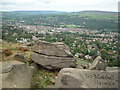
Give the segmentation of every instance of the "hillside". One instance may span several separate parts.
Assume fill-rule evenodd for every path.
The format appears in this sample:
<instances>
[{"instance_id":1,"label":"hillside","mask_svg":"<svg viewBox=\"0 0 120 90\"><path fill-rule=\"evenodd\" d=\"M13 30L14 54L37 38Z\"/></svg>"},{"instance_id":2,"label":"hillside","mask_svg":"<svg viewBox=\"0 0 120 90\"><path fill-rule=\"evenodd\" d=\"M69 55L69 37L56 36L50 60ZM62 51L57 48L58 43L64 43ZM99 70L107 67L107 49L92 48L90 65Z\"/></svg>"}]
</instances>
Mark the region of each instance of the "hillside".
<instances>
[{"instance_id":1,"label":"hillside","mask_svg":"<svg viewBox=\"0 0 120 90\"><path fill-rule=\"evenodd\" d=\"M30 57L31 51L32 53L31 47L27 47L27 49L30 49L28 51L24 52L25 51L18 49L23 46L24 47L23 45L18 43L14 43L3 41L1 42L0 43L0 50L2 50L2 59L1 57L0 61L9 61L13 60L11 61L15 60L14 56L17 54L21 54L22 55L27 59L30 61ZM6 50L10 51L8 53L10 52L10 55L5 54L4 50L5 51Z\"/></svg>"},{"instance_id":2,"label":"hillside","mask_svg":"<svg viewBox=\"0 0 120 90\"><path fill-rule=\"evenodd\" d=\"M26 46L23 44L17 43L7 42L3 40L0 40L0 49L1 51L0 56L2 55L2 57L0 57L0 61L0 62L5 63L9 62L8 63L8 64L16 62L17 64L22 63L28 65L29 67L33 67L31 66L35 67L35 71L36 69L37 71L38 72L34 71L34 76L31 77L33 78L32 81L31 88L50 88L54 87L56 78L57 78L58 73L60 69L50 70L46 68L41 65L37 64L38 63L34 61L32 57L32 60L31 57L30 57L33 52L35 51L32 50L36 48L32 48L32 46ZM47 49L45 49L45 47L42 51L46 50L49 52L46 53L52 53L49 51L47 50L50 47L52 48L50 49L54 48L48 45L50 44L51 45L54 45L49 43L46 47L49 47ZM66 59L68 58L68 60L66 61L64 57L66 56L62 57L65 62L67 62L68 62L69 58L69 57L66 57ZM52 63L53 63L55 62L51 61L55 59L53 58L50 60L48 60ZM56 57L57 60L55 61L59 61L60 60L59 57ZM88 63L85 64L79 63L79 65L87 65ZM65 67L69 67L67 65L68 64L70 63L66 63L66 65ZM27 62L23 63L25 59L26 61L27 59ZM27 48L28 49L27 51L23 50ZM60 66L59 65L60 63L58 63L59 68L60 67L62 66ZM61 43L56 43L56 45L59 44ZM18 56L16 58L16 55L20 55ZM53 52L56 52L54 49ZM53 56L49 56L50 58ZM40 58L40 60L44 60L42 59ZM45 62L43 61L42 61L40 62ZM64 45L63 42L62 44ZM44 47L45 43L43 46ZM63 61L61 64L62 65ZM54 65L53 67L55 68ZM60 48L59 50L61 50ZM47 64L49 64L48 62ZM22 74L24 74L23 72ZM66 49L66 46L65 47Z\"/></svg>"},{"instance_id":3,"label":"hillside","mask_svg":"<svg viewBox=\"0 0 120 90\"><path fill-rule=\"evenodd\" d=\"M24 21L24 24L31 25L40 25L56 27L70 27L74 25L76 25L76 28L82 28L96 30L96 29L98 30L105 29L109 29L113 31L117 31L118 26L117 22L118 24L118 16L116 12L111 12L89 11L73 12L64 13L64 12L51 11L47 12L49 11L28 11L30 12L26 11L17 11L13 12L3 12L3 21L8 22L12 22L13 24L16 23L21 23L19 22Z\"/></svg>"},{"instance_id":4,"label":"hillside","mask_svg":"<svg viewBox=\"0 0 120 90\"><path fill-rule=\"evenodd\" d=\"M25 57L26 60L27 58L27 63L25 63L29 66L32 66L33 62L31 60L30 56L33 51L32 52L31 46L27 47L24 48L26 48L30 51L27 51L19 50L19 47L24 47L23 44L15 43L8 42L0 40L0 52L1 50L0 55L0 62L5 63L9 62L10 65L10 62L15 62L17 61L23 62ZM44 88L48 87L48 88L53 85L54 85L56 76L57 76L58 72L59 71L48 71L47 69L43 69L45 68L39 66L39 70L36 72L35 73L33 77L31 78L33 78L33 82L32 83L31 88ZM19 55L18 54L23 56L20 56L16 58L15 59L15 55ZM6 50L9 50L9 52L3 52ZM22 61L19 60L21 57ZM18 63L20 62L16 62ZM8 54L9 53L9 56Z\"/></svg>"},{"instance_id":5,"label":"hillside","mask_svg":"<svg viewBox=\"0 0 120 90\"><path fill-rule=\"evenodd\" d=\"M74 72L67 75L70 75L73 74L75 77L76 78L76 76L78 77L78 76L80 76L81 73L83 73L84 70L85 70L85 73L87 71L89 73L92 72L93 73L93 71L95 71L95 72L97 71L97 76L99 72L101 74L101 72L100 71L102 71L102 75L104 72L107 73L107 72L113 72L114 73L114 75L118 75L118 74L115 74L117 69L118 69L113 67L113 68L107 67L105 61L99 56L93 62L89 67L88 63L84 63L85 61L82 61L82 59L79 60L79 59L75 58L75 57L71 57L71 56L69 58L70 52L68 51L68 47L64 43L58 43L57 41L56 43L49 43L44 41L45 42L41 41L39 43L35 43L32 49L31 49L31 46L27 46L27 47L23 46L23 44L19 44L19 43L11 43L11 42L2 41L1 39L0 41L2 41L2 42L0 42L0 45L1 47L0 47L0 50L2 50L3 52L2 52L2 58L0 58L0 63L1 63L1 60L4 65L3 65L4 68L3 70L5 72L5 70L10 70L10 72L7 71L7 75L6 75L6 73L2 74L5 79L5 80L3 80L3 81L5 84L3 84L4 87L11 87L5 83L7 83L13 84L16 81L16 79L13 78L17 78L17 80L20 79L19 81L20 81L17 85L17 86L14 86L14 87L18 87L21 88L25 86L28 86L29 85L29 88L55 88L56 87L56 84L58 80L61 80L63 82L62 79L60 79L60 76L59 77L60 73L62 72L59 70L70 69L70 71L65 71L65 74L73 71ZM70 66L68 66L68 64L71 65L70 63L68 63L70 61L70 62L73 62L70 60L70 58L73 58L77 60L74 63L77 63L75 64L76 65L76 67L72 67L72 68L70 68ZM18 54L24 56L22 57L22 61L18 60L19 59L21 58L21 56L19 56L16 60L15 55ZM82 70L82 72L80 73L79 75L76 75L76 72L74 71L73 70L78 70L80 72ZM51 70L50 66L52 66L52 68L56 68L58 66L58 67L60 67L61 69L58 70L56 69L54 70L54 69ZM37 56L34 57L32 57L32 62L30 56L32 52L32 55L35 55L36 52ZM64 54L60 52L66 51L67 50L67 52L66 52L68 54L68 56L66 56ZM12 77L12 80L13 80L12 82L9 82L9 79L11 79L11 78L6 78L7 75L8 75L9 77ZM26 85L21 86L21 82L23 83L23 82L28 82ZM27 67L29 67L29 69L30 71L29 72L28 71L24 72L24 70L26 70L26 69L28 70ZM27 79L31 79L31 80L27 80L27 81L20 81L22 79L25 80L27 78ZM24 60L26 59L28 60L27 63L23 63ZM68 84L69 80L64 79L66 83L67 82ZM94 66L99 68L94 70ZM24 49L22 48L22 49L19 49L19 47L24 47ZM99 67L99 66L97 66L97 65L102 65L103 67ZM70 82L70 83L76 83L76 79L75 79L75 82ZM25 48L29 49L26 51L24 50ZM63 58L63 61L61 62L60 59ZM12 70L10 66L11 66L11 63L12 63ZM66 76L65 78L69 78L69 76ZM48 54L49 59L47 58L47 54ZM94 64L94 62L97 62L97 65L96 64ZM100 69L106 69L105 71L102 70ZM25 79L23 77L20 77L20 76L24 76L25 77ZM7 52L4 52L4 50L7 50ZM60 61L61 63L55 63ZM51 53L50 49L52 50L52 53ZM37 61L33 59L38 59ZM93 68L88 70L88 68ZM65 46L61 46L61 45L65 45ZM9 52L13 52L10 54ZM9 65L7 67L5 65ZM65 67L69 67L69 68L65 68ZM39 45L39 46L36 46L36 45ZM59 51L60 53L57 53ZM43 56L45 56L44 59ZM101 63L98 62L101 61ZM62 69L61 66L63 66ZM29 74L32 74L29 76ZM56 51L58 49L58 51ZM44 55L43 53L45 53ZM25 57L25 59L23 57ZM68 60L66 60L67 58ZM46 64L45 62L47 62ZM72 71L71 69L73 69ZM30 71L32 72L30 73ZM107 76L108 74L106 74ZM16 77L16 75L18 76ZM115 76L117 78L117 76ZM30 85L28 83L30 83ZM79 85L79 83L77 83ZM57 85L59 85L58 83ZM12 88L13 86L11 86ZM42 48L39 48L42 47ZM9 53L9 56L8 53ZM58 56L55 56L58 55ZM82 64L81 61L82 61ZM57 65L57 66L54 65ZM84 74L87 75L87 74ZM78 80L79 78L77 79ZM31 76L31 78L30 77Z\"/></svg>"},{"instance_id":6,"label":"hillside","mask_svg":"<svg viewBox=\"0 0 120 90\"><path fill-rule=\"evenodd\" d=\"M82 16L87 16L92 18L101 19L117 19L118 17L118 12L114 12L104 11L98 11L86 10L87 11L76 12L74 13L80 14Z\"/></svg>"}]
</instances>

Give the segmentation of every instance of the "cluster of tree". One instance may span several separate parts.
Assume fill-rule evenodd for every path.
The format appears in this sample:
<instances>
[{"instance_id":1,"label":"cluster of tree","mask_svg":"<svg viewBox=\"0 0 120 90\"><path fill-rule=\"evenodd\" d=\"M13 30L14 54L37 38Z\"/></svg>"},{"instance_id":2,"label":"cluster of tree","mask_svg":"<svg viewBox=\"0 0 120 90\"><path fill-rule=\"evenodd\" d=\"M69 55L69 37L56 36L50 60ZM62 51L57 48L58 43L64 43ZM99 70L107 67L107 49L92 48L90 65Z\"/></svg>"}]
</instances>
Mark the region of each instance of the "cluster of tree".
<instances>
[{"instance_id":1,"label":"cluster of tree","mask_svg":"<svg viewBox=\"0 0 120 90\"><path fill-rule=\"evenodd\" d=\"M74 37L76 37L76 34L68 32L63 32L53 35L49 35L51 34L46 35L46 37L45 41L52 42L57 42L55 41L59 42L57 41L63 42L68 45L71 49L72 54L76 55L74 54L79 53L83 53L85 55L89 55L95 57L99 54L97 52L99 51L100 54L98 55L100 55L104 58L103 59L108 61L110 66L114 66L118 65L118 50L117 45L113 44L109 44L109 43L106 44L98 41L92 42L89 44L88 44L85 42L79 39L75 39ZM97 47L94 51L94 49L90 51L89 52L87 46L89 45L93 45L91 44L96 44L97 46ZM112 52L114 51L116 52L111 54L108 52ZM76 40L76 44L75 42Z\"/></svg>"},{"instance_id":2,"label":"cluster of tree","mask_svg":"<svg viewBox=\"0 0 120 90\"><path fill-rule=\"evenodd\" d=\"M32 39L32 35L34 35L33 33L27 33L27 31L24 30L24 29L15 26L2 26L2 39L3 39L9 42L17 42L17 40L21 40L21 38L29 38L29 39ZM15 33L16 35L14 35ZM18 39L16 40L16 39Z\"/></svg>"},{"instance_id":3,"label":"cluster of tree","mask_svg":"<svg viewBox=\"0 0 120 90\"><path fill-rule=\"evenodd\" d=\"M77 39L75 39L75 37L80 36L82 35L78 33L62 32L56 34L52 34L52 35L48 33L47 33L44 35L36 33L32 34L34 33L26 33L28 32L24 30L24 29L12 26L3 26L2 29L3 35L2 33L2 38L7 41L10 42L16 42L22 38L29 39L31 40L33 35L37 37L42 37L46 38L43 40L50 42L63 42L69 46L73 55L75 55L77 53L83 53L85 55L89 55L94 57L97 56L97 51L100 51L101 55L104 59L105 60L107 60L109 64L107 65L112 66L116 66L120 65L118 63L119 59L118 54L119 54L118 52L118 48L117 50L118 45L110 44L109 43L107 44L99 42L92 42L89 44L86 43L85 40ZM93 50L89 51L88 52L88 47L86 46L91 45L93 44L96 44L98 48L98 49ZM115 53L111 54L107 53L112 51L116 51ZM17 35L13 36L14 33L17 33ZM85 37L83 36L87 36L83 34L82 36ZM17 37L17 40L16 39ZM114 47L115 46L117 47Z\"/></svg>"}]
</instances>

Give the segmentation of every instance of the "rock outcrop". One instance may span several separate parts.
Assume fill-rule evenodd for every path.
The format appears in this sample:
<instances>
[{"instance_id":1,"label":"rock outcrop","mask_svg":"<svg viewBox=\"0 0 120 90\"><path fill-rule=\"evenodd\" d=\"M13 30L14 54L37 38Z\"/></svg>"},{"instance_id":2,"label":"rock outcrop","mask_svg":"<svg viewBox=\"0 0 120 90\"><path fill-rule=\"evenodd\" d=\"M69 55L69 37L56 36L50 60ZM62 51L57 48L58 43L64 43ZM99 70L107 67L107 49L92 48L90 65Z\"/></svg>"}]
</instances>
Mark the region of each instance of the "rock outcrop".
<instances>
[{"instance_id":1,"label":"rock outcrop","mask_svg":"<svg viewBox=\"0 0 120 90\"><path fill-rule=\"evenodd\" d=\"M119 80L118 74L118 70L113 71L113 70L104 71L96 70L91 70L79 69L69 68L65 68L61 70L58 75L57 79L55 83L55 87L58 88L118 88L119 84L118 86L118 78Z\"/></svg>"},{"instance_id":2,"label":"rock outcrop","mask_svg":"<svg viewBox=\"0 0 120 90\"><path fill-rule=\"evenodd\" d=\"M23 63L18 61L8 61L10 62L0 62L1 63L2 63L2 88L30 88L31 87L32 75L33 75L32 70L30 67Z\"/></svg>"},{"instance_id":3,"label":"rock outcrop","mask_svg":"<svg viewBox=\"0 0 120 90\"><path fill-rule=\"evenodd\" d=\"M106 64L105 60L102 59L102 57L98 56L89 67L90 70L106 70L107 66L107 62Z\"/></svg>"},{"instance_id":4,"label":"rock outcrop","mask_svg":"<svg viewBox=\"0 0 120 90\"><path fill-rule=\"evenodd\" d=\"M72 57L72 55L69 51L69 50L58 47L56 44L49 43L44 41L41 41L37 43L33 46L33 51L37 53L46 55L51 56L64 57ZM66 46L66 48L67 48L67 47Z\"/></svg>"},{"instance_id":5,"label":"rock outcrop","mask_svg":"<svg viewBox=\"0 0 120 90\"><path fill-rule=\"evenodd\" d=\"M75 67L76 63L75 64L76 60L72 55L69 50L69 49L66 45L62 43L62 45L58 44L60 43L57 43L53 44L55 43L50 43L42 41L37 43L33 46L33 51L35 52L31 54L31 57L33 61L50 70L59 69L70 67Z\"/></svg>"},{"instance_id":6,"label":"rock outcrop","mask_svg":"<svg viewBox=\"0 0 120 90\"><path fill-rule=\"evenodd\" d=\"M20 54L16 54L14 57L14 59L19 61L22 62L27 63L28 61L24 56Z\"/></svg>"}]
</instances>

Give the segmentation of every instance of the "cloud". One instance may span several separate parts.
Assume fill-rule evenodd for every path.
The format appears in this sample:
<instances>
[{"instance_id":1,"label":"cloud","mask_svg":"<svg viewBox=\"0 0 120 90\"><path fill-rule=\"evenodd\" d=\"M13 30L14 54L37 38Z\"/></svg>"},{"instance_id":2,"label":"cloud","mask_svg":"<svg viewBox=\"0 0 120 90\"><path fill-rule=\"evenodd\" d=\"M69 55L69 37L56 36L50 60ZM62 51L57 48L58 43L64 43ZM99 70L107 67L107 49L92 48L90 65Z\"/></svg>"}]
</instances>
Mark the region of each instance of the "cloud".
<instances>
[{"instance_id":1,"label":"cloud","mask_svg":"<svg viewBox=\"0 0 120 90\"><path fill-rule=\"evenodd\" d=\"M2 0L1 3L1 4L6 5L10 5L17 4L15 5L27 4L25 5L32 3L30 4L34 3L32 4L37 3L50 3L54 1L55 0Z\"/></svg>"},{"instance_id":2,"label":"cloud","mask_svg":"<svg viewBox=\"0 0 120 90\"><path fill-rule=\"evenodd\" d=\"M120 0L2 0L2 6L3 6L2 10L50 10L65 11L75 11L90 10L98 10L113 11L117 11L118 9L118 1Z\"/></svg>"}]
</instances>

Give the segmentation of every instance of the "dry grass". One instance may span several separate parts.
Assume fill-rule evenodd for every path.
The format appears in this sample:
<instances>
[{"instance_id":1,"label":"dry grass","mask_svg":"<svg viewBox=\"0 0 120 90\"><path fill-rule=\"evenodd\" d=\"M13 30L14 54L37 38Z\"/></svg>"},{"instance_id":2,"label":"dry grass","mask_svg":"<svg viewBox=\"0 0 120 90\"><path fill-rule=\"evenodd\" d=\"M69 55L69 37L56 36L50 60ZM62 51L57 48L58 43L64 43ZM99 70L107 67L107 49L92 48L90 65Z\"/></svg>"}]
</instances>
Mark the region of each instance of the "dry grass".
<instances>
[{"instance_id":1,"label":"dry grass","mask_svg":"<svg viewBox=\"0 0 120 90\"><path fill-rule=\"evenodd\" d=\"M9 56L5 56L3 53L2 55L0 59L0 60L5 61L10 61L15 59L13 57L17 54L22 54L26 59L31 60L30 57L31 52L32 53L31 47L28 47L29 51L24 52L18 49L19 46L20 48L21 44L17 43L10 43L3 41L4 42L0 43L0 49L3 50L7 49L11 50L13 54Z\"/></svg>"},{"instance_id":2,"label":"dry grass","mask_svg":"<svg viewBox=\"0 0 120 90\"><path fill-rule=\"evenodd\" d=\"M55 83L54 82L58 74L58 71L53 71L55 72L44 69L39 69L36 73L33 78L33 81L32 88L46 88L52 86L54 86ZM22 54L27 60L31 60L30 56L32 52L32 51L31 47L26 47L30 50L25 52L20 50L17 48L22 46L22 45L18 43L14 43L2 42L4 43L0 43L0 49L4 50L2 49L8 49L12 51L14 53L12 55L8 56L2 55L2 59L0 59L0 61L15 61L14 56L17 54Z\"/></svg>"}]
</instances>

